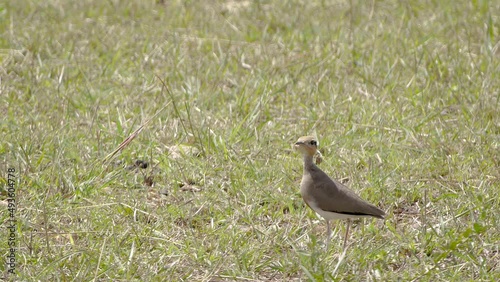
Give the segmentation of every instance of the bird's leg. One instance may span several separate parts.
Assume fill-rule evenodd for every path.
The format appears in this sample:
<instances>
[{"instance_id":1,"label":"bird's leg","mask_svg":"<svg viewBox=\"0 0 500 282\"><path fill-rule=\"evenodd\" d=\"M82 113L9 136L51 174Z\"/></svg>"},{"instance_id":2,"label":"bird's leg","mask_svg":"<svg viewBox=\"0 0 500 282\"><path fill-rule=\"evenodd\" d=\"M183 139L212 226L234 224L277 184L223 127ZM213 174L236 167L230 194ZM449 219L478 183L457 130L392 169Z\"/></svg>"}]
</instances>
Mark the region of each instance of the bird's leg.
<instances>
[{"instance_id":1,"label":"bird's leg","mask_svg":"<svg viewBox=\"0 0 500 282\"><path fill-rule=\"evenodd\" d=\"M331 230L330 221L328 220L326 220L327 226L327 236L328 240L330 240L332 235L331 232L332 234Z\"/></svg>"},{"instance_id":2,"label":"bird's leg","mask_svg":"<svg viewBox=\"0 0 500 282\"><path fill-rule=\"evenodd\" d=\"M344 240L344 250L346 250L348 237L349 233L350 225L351 222L350 219L347 219L347 225L346 232Z\"/></svg>"},{"instance_id":3,"label":"bird's leg","mask_svg":"<svg viewBox=\"0 0 500 282\"><path fill-rule=\"evenodd\" d=\"M328 220L326 220L327 226L327 235L326 248L328 251L329 242L331 239L331 230L330 221Z\"/></svg>"}]
</instances>

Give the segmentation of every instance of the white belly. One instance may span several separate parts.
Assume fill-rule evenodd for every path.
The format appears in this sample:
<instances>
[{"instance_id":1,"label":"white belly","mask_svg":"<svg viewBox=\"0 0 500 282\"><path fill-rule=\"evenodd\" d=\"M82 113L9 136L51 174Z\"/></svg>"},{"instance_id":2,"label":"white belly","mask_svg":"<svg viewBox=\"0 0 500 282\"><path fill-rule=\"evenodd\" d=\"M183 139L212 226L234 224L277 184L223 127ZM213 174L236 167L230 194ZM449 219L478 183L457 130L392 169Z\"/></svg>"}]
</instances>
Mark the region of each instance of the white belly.
<instances>
[{"instance_id":1,"label":"white belly","mask_svg":"<svg viewBox=\"0 0 500 282\"><path fill-rule=\"evenodd\" d=\"M370 217L368 216L362 215L358 215L344 214L327 211L325 211L319 208L315 202L311 201L309 201L309 205L314 211L327 220L344 219L352 219L366 217Z\"/></svg>"}]
</instances>

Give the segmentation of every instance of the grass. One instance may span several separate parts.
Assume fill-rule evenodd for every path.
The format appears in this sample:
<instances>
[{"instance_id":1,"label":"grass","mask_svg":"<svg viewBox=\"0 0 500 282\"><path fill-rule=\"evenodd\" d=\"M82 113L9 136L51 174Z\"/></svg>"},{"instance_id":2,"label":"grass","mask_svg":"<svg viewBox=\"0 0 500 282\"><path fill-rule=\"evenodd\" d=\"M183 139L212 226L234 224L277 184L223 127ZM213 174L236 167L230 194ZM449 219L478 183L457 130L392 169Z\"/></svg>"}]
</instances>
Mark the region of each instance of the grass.
<instances>
[{"instance_id":1,"label":"grass","mask_svg":"<svg viewBox=\"0 0 500 282\"><path fill-rule=\"evenodd\" d=\"M0 144L2 183L6 184L8 167L17 168L17 274L7 278L22 281L145 281L376 281L500 281L499 228L500 155L499 4L494 1L124 1L19 1L0 3L0 84L3 140ZM346 257L340 259L345 222L338 222L330 250L324 251L325 223L303 204L298 190L301 174L301 160L289 145L305 134L317 134L323 155L322 168L335 178L345 178L349 187L388 212L386 221L366 220L353 223ZM152 120L136 138L110 162L101 161L135 130L169 102L167 108ZM146 169L125 169L139 159L149 162ZM0 240L2 254L7 255L7 240ZM7 185L3 185L2 204L7 198ZM8 238L7 229L2 229L0 238ZM1 213L5 225L9 213ZM7 277L5 263L0 268Z\"/></svg>"}]
</instances>

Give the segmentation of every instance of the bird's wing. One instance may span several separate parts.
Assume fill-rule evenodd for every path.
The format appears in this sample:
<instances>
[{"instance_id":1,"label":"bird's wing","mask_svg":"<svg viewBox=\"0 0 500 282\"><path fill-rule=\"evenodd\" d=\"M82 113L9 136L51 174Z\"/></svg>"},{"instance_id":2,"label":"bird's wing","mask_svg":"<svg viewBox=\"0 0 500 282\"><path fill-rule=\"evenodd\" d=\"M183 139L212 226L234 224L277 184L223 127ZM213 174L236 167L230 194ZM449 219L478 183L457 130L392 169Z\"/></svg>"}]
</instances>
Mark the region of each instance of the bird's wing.
<instances>
[{"instance_id":1,"label":"bird's wing","mask_svg":"<svg viewBox=\"0 0 500 282\"><path fill-rule=\"evenodd\" d=\"M329 176L316 166L313 166L310 171L313 185L314 194L319 196L315 197L316 203L322 210L338 213L373 216L382 219L385 213L374 205L365 201L344 185L339 182L332 179Z\"/></svg>"}]
</instances>

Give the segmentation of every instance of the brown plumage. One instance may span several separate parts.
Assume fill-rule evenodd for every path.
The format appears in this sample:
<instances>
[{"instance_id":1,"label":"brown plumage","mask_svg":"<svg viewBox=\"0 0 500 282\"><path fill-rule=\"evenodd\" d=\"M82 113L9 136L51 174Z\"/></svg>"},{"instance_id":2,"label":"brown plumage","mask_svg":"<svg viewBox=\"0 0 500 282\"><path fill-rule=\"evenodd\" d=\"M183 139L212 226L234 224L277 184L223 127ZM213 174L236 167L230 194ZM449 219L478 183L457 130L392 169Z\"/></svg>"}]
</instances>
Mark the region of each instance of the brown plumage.
<instances>
[{"instance_id":1,"label":"brown plumage","mask_svg":"<svg viewBox=\"0 0 500 282\"><path fill-rule=\"evenodd\" d=\"M372 217L384 219L385 212L370 203L365 201L344 185L332 179L318 167L313 163L313 158L317 151L318 142L313 136L305 136L299 138L294 146L296 150L302 153L304 164L303 175L301 183L301 194L306 204L325 219L327 223L328 244L331 235L330 220L335 219L346 219L366 217ZM344 241L344 249L346 246L350 222L348 222L346 234Z\"/></svg>"}]
</instances>

